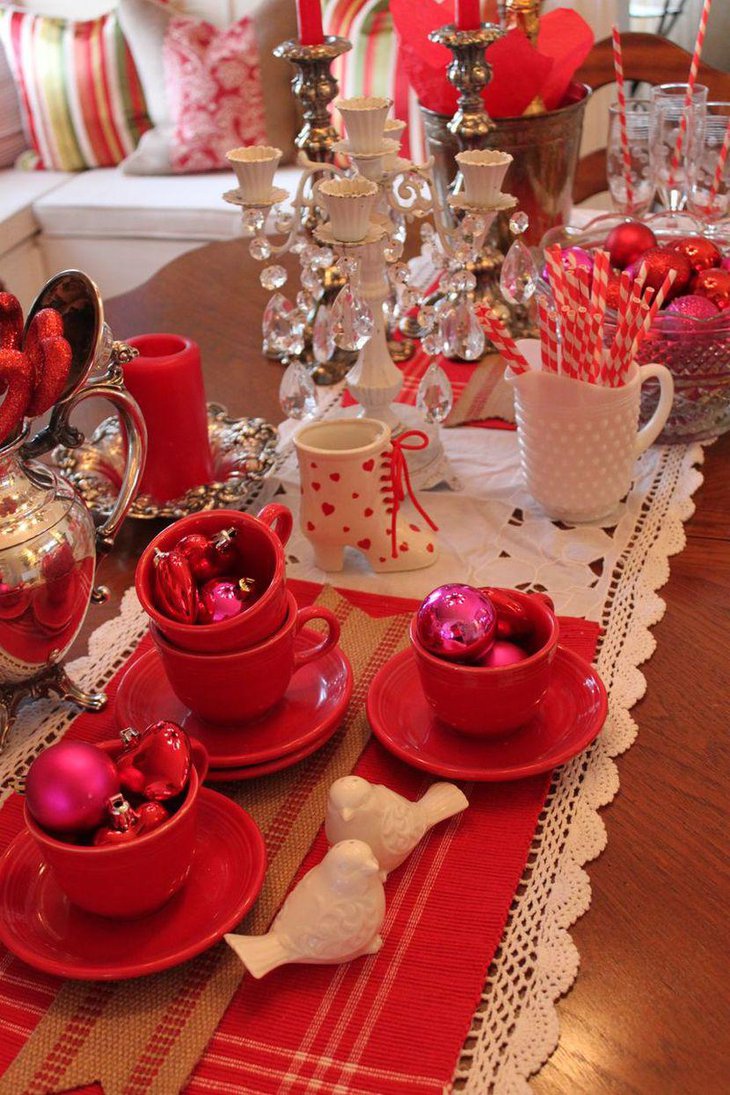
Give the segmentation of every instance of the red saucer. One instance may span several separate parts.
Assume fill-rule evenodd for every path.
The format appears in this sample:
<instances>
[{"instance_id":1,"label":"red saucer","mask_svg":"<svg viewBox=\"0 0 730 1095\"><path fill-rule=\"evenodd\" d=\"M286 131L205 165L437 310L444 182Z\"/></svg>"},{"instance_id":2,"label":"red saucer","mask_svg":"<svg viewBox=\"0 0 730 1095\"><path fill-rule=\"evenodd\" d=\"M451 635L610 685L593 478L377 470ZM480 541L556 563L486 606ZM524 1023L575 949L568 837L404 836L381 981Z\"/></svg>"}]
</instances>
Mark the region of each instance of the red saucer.
<instances>
[{"instance_id":1,"label":"red saucer","mask_svg":"<svg viewBox=\"0 0 730 1095\"><path fill-rule=\"evenodd\" d=\"M257 720L238 726L216 726L198 719L172 692L158 653L153 649L128 668L119 684L114 715L120 728L128 725L143 727L160 719L168 719L177 723L206 747L211 768L238 768L277 760L323 738L327 730L335 730L344 716L352 691L352 674L349 661L341 650L336 647L321 657L301 667L293 676L284 698L269 712ZM321 635L305 628L296 639L297 647L310 647L321 640Z\"/></svg>"},{"instance_id":2,"label":"red saucer","mask_svg":"<svg viewBox=\"0 0 730 1095\"><path fill-rule=\"evenodd\" d=\"M339 728L336 724L327 730L322 737L310 743L303 748L287 754L275 760L236 768L223 768L209 769L206 776L206 782L218 783L251 779L271 774L288 768L311 756L325 745L332 738Z\"/></svg>"},{"instance_id":3,"label":"red saucer","mask_svg":"<svg viewBox=\"0 0 730 1095\"><path fill-rule=\"evenodd\" d=\"M607 714L607 699L604 687L594 668L566 648L558 646L553 665L551 684L535 718L511 734L481 739L459 734L437 719L423 694L413 653L409 649L393 657L374 678L367 697L367 714L372 729L383 746L410 765L444 777L482 782L515 780L551 770L581 752L599 734Z\"/></svg>"},{"instance_id":4,"label":"red saucer","mask_svg":"<svg viewBox=\"0 0 730 1095\"><path fill-rule=\"evenodd\" d=\"M133 978L175 966L207 949L238 924L258 896L265 875L266 857L263 838L252 818L236 804L213 790L201 789L198 838L192 870L182 890L157 912L133 920L110 919L84 912L70 904L43 863L37 845L26 829L16 837L0 860L0 939L7 948L28 964L49 973L75 979L115 980Z\"/></svg>"}]
</instances>

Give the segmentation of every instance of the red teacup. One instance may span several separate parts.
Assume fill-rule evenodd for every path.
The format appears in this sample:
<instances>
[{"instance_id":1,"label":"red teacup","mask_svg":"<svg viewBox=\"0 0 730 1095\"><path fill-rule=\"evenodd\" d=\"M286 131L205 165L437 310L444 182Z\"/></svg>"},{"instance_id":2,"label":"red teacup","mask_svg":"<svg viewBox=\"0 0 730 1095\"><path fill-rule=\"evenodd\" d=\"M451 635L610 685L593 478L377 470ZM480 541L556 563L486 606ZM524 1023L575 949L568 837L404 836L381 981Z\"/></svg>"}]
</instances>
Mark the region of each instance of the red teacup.
<instances>
[{"instance_id":1,"label":"red teacup","mask_svg":"<svg viewBox=\"0 0 730 1095\"><path fill-rule=\"evenodd\" d=\"M300 667L323 655L335 645L339 639L340 627L336 618L328 609L312 606L298 610L293 594L286 593L288 608L285 622L274 635L256 646L220 654L200 654L179 649L168 642L155 625L150 625L150 631L172 689L183 704L200 718L214 724L241 724L261 716L273 707L284 696L292 676ZM308 622L317 619L325 620L328 632L315 647L304 650L295 650L296 635Z\"/></svg>"},{"instance_id":2,"label":"red teacup","mask_svg":"<svg viewBox=\"0 0 730 1095\"><path fill-rule=\"evenodd\" d=\"M222 653L256 645L275 633L283 622L287 611L284 545L288 541L292 527L291 511L278 504L269 504L255 517L237 511L215 510L194 514L179 520L156 536L141 555L135 574L136 591L144 610L165 638L179 649L207 654ZM241 554L247 577L254 579L257 598L237 616L212 624L185 624L165 616L157 609L154 598L154 550L170 551L184 536L197 532L210 537L227 528L236 529L241 543Z\"/></svg>"},{"instance_id":3,"label":"red teacup","mask_svg":"<svg viewBox=\"0 0 730 1095\"><path fill-rule=\"evenodd\" d=\"M558 623L548 598L509 590L510 597L520 602L532 626L531 638L526 643L530 656L518 663L494 668L466 665L440 659L424 648L417 636L415 614L410 626L410 637L424 694L439 719L445 724L462 733L475 736L491 736L513 731L528 722L535 714L550 682L551 666L558 644Z\"/></svg>"},{"instance_id":4,"label":"red teacup","mask_svg":"<svg viewBox=\"0 0 730 1095\"><path fill-rule=\"evenodd\" d=\"M133 918L155 911L164 905L185 883L192 864L195 848L200 780L198 774L202 746L198 746L183 803L172 817L161 826L127 844L97 847L71 844L57 839L39 827L25 806L25 824L38 845L43 859L53 872L59 886L73 904L91 913L116 919ZM104 750L114 754L124 748L120 742L104 743Z\"/></svg>"}]
</instances>

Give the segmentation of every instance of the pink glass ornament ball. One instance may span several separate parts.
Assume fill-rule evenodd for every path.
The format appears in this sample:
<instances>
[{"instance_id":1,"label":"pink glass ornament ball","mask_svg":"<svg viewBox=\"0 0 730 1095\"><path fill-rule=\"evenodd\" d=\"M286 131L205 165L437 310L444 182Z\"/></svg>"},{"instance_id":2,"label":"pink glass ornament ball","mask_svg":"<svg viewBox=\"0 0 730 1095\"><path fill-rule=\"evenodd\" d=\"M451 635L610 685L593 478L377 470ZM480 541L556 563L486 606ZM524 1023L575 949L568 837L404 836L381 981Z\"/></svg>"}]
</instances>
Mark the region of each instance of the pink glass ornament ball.
<instances>
[{"instance_id":1,"label":"pink glass ornament ball","mask_svg":"<svg viewBox=\"0 0 730 1095\"><path fill-rule=\"evenodd\" d=\"M29 811L40 826L53 832L64 833L80 833L96 828L106 819L108 799L119 792L119 778L115 765L108 755L93 745L82 742L61 742L44 750L30 766L26 780L26 800Z\"/></svg>"},{"instance_id":2,"label":"pink glass ornament ball","mask_svg":"<svg viewBox=\"0 0 730 1095\"><path fill-rule=\"evenodd\" d=\"M438 657L452 661L475 662L487 652L494 641L497 627L497 612L489 596L481 590L462 584L446 584L432 591L425 599L418 610L416 620L416 632L419 640L428 651Z\"/></svg>"},{"instance_id":3,"label":"pink glass ornament ball","mask_svg":"<svg viewBox=\"0 0 730 1095\"><path fill-rule=\"evenodd\" d=\"M251 597L250 593L243 590L239 579L222 577L212 579L205 583L200 592L200 598L199 621L205 623L217 623L239 615L250 601Z\"/></svg>"}]
</instances>

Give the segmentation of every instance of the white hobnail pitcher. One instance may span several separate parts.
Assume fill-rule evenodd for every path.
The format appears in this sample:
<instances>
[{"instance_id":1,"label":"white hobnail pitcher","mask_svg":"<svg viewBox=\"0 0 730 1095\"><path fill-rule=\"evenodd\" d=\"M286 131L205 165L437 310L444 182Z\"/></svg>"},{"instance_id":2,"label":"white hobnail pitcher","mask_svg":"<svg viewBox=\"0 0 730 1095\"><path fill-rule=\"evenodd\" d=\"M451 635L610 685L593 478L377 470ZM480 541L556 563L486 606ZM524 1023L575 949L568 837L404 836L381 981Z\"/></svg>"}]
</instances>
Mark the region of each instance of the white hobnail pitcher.
<instances>
[{"instance_id":1,"label":"white hobnail pitcher","mask_svg":"<svg viewBox=\"0 0 730 1095\"><path fill-rule=\"evenodd\" d=\"M633 365L627 383L620 388L609 388L540 370L540 344L538 340L520 340L518 346L533 368L519 375L508 369L504 377L513 386L521 465L527 489L551 518L573 523L594 521L611 515L631 487L636 458L652 444L664 426L672 407L674 385L670 371L661 364ZM660 396L657 408L649 421L639 430L640 392L642 383L656 377L660 386Z\"/></svg>"}]
</instances>

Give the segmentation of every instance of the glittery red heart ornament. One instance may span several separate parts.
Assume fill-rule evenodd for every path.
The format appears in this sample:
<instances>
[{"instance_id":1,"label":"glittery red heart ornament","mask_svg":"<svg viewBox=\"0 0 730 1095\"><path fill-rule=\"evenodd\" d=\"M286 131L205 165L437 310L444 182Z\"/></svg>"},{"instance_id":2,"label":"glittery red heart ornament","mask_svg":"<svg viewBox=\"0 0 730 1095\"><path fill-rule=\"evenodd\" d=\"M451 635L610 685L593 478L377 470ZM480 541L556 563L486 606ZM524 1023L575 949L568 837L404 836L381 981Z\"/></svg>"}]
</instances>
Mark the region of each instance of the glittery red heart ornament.
<instances>
[{"instance_id":1,"label":"glittery red heart ornament","mask_svg":"<svg viewBox=\"0 0 730 1095\"><path fill-rule=\"evenodd\" d=\"M133 739L116 761L122 788L152 801L161 801L175 796L185 788L189 777L191 761L191 748L188 736L177 724L164 720L150 725L141 735L134 731L125 731L126 737Z\"/></svg>"},{"instance_id":2,"label":"glittery red heart ornament","mask_svg":"<svg viewBox=\"0 0 730 1095\"><path fill-rule=\"evenodd\" d=\"M0 292L0 348L20 349L23 327L23 314L21 306L17 298L13 294L6 292Z\"/></svg>"},{"instance_id":3,"label":"glittery red heart ornament","mask_svg":"<svg viewBox=\"0 0 730 1095\"><path fill-rule=\"evenodd\" d=\"M40 340L35 350L26 349L25 353L30 359L36 379L31 401L27 411L30 416L42 415L53 406L63 393L67 382L72 362L72 351L69 343L62 335Z\"/></svg>"},{"instance_id":4,"label":"glittery red heart ornament","mask_svg":"<svg viewBox=\"0 0 730 1095\"><path fill-rule=\"evenodd\" d=\"M14 349L0 348L0 388L5 389L5 396L0 408L0 445L11 437L19 430L31 399L33 378L32 367L26 355Z\"/></svg>"}]
</instances>

